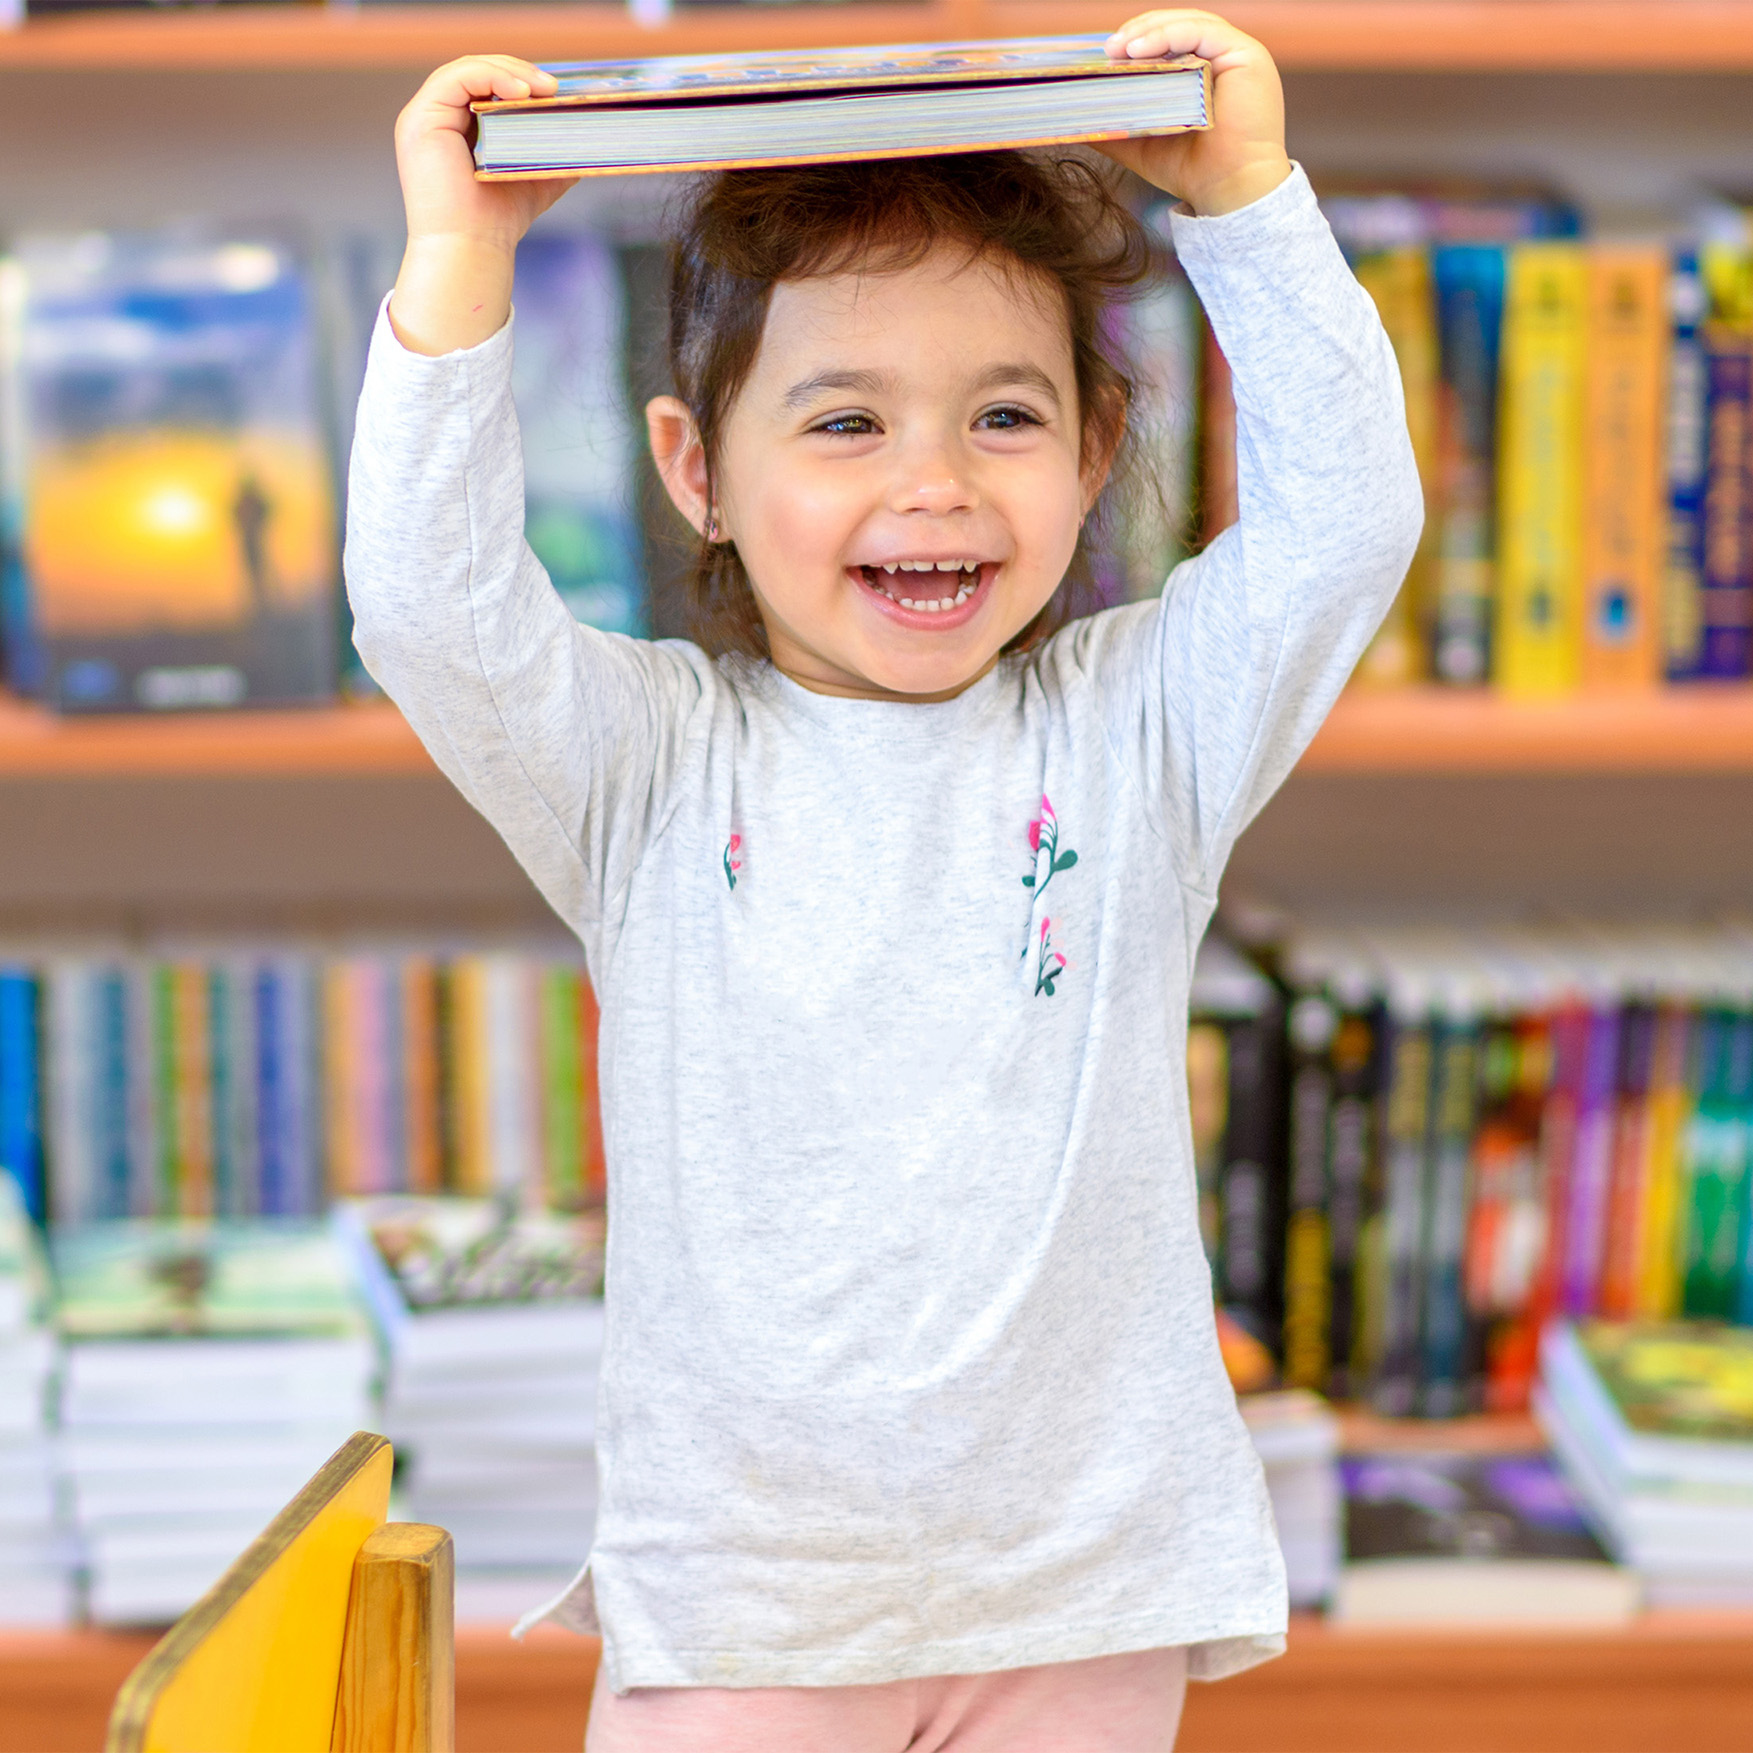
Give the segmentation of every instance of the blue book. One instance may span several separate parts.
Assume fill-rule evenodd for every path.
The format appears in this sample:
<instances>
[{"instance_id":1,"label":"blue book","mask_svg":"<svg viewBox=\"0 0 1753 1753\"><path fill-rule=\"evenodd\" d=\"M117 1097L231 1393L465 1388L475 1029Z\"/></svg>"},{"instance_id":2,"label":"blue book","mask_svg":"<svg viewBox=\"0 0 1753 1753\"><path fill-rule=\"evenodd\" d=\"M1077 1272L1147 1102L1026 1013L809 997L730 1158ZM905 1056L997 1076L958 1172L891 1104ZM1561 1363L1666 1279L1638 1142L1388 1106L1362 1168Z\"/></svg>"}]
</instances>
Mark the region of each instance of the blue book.
<instances>
[{"instance_id":1,"label":"blue book","mask_svg":"<svg viewBox=\"0 0 1753 1753\"><path fill-rule=\"evenodd\" d=\"M1753 336L1732 328L1709 326L1705 330L1706 400L1706 444L1703 501L1703 550L1699 676L1741 680L1748 676L1753 647Z\"/></svg>"},{"instance_id":2,"label":"blue book","mask_svg":"<svg viewBox=\"0 0 1753 1753\"><path fill-rule=\"evenodd\" d=\"M1666 555L1662 592L1662 630L1664 673L1669 681L1689 680L1701 674L1703 621L1704 503L1706 473L1708 376L1702 326L1708 303L1696 253L1684 250L1675 256L1670 284L1672 326L1667 387L1666 452Z\"/></svg>"},{"instance_id":3,"label":"blue book","mask_svg":"<svg viewBox=\"0 0 1753 1753\"><path fill-rule=\"evenodd\" d=\"M45 1217L40 1084L39 985L35 973L25 967L0 965L0 1170L13 1177L31 1217L40 1223Z\"/></svg>"}]
</instances>

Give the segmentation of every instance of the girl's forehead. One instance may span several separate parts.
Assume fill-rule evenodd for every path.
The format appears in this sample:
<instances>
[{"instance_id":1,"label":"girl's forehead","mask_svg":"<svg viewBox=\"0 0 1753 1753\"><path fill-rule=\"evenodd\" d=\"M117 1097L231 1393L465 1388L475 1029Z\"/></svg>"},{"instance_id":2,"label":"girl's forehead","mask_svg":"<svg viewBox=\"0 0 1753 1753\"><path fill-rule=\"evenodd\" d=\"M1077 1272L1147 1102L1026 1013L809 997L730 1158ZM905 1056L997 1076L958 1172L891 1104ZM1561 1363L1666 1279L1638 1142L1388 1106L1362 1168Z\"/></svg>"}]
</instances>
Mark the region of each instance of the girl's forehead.
<instances>
[{"instance_id":1,"label":"girl's forehead","mask_svg":"<svg viewBox=\"0 0 1753 1753\"><path fill-rule=\"evenodd\" d=\"M770 298L756 372L816 353L847 350L916 351L928 356L949 355L973 365L987 354L1013 355L1020 348L1040 357L1044 367L1071 370L1071 332L1066 298L1054 282L1015 263L970 254L966 247L944 244L914 262L888 268L882 262L776 284Z\"/></svg>"}]
</instances>

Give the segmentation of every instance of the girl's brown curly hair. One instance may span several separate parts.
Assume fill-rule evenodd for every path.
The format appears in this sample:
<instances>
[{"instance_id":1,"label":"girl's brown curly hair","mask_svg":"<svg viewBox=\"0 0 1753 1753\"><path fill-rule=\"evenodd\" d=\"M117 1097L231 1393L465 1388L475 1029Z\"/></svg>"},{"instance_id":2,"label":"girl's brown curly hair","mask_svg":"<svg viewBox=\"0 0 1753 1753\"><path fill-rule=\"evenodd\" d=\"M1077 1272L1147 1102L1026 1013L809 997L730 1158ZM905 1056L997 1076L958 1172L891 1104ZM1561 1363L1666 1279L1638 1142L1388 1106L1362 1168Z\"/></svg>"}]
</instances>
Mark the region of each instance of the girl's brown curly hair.
<instances>
[{"instance_id":1,"label":"girl's brown curly hair","mask_svg":"<svg viewBox=\"0 0 1753 1753\"><path fill-rule=\"evenodd\" d=\"M1104 332L1103 313L1110 300L1145 278L1151 262L1147 238L1102 171L1084 159L997 151L948 156L721 172L697 186L670 244L668 359L676 395L690 408L703 445L710 487L726 418L757 357L774 285L864 267L887 271L914 266L946 241L1061 290L1070 329L1085 458L1111 457L1110 479L1123 481L1130 463L1127 422L1133 384ZM766 634L748 578L732 543L701 540L684 585L689 633L710 653L768 657ZM1086 526L1065 579L1044 608L1006 649L1025 649L1096 605L1088 566Z\"/></svg>"}]
</instances>

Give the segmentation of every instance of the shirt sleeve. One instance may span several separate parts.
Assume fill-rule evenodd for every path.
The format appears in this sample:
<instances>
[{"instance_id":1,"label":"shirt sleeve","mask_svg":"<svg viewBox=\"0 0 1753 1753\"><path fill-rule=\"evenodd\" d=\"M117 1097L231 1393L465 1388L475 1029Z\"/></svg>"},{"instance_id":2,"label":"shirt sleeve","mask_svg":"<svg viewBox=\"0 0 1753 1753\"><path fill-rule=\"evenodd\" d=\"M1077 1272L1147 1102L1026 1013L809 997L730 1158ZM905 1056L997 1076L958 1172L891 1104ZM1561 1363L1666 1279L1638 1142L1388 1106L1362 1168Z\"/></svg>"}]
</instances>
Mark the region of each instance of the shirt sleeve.
<instances>
[{"instance_id":1,"label":"shirt sleeve","mask_svg":"<svg viewBox=\"0 0 1753 1753\"><path fill-rule=\"evenodd\" d=\"M432 359L404 349L388 323L386 303L373 336L351 456L345 569L358 649L367 669L403 712L438 765L502 836L559 915L581 932L599 924L625 886L662 813L670 776L714 675L702 652L678 641L657 644L594 631L575 622L525 540L522 455L511 391L512 324L474 348Z\"/></svg>"},{"instance_id":2,"label":"shirt sleeve","mask_svg":"<svg viewBox=\"0 0 1753 1753\"><path fill-rule=\"evenodd\" d=\"M1230 366L1235 394L1239 518L1203 552L1175 568L1159 600L1109 612L1065 630L1066 656L1094 685L1110 739L1145 791L1146 806L1163 811L1187 884L1211 896L1236 838L1290 771L1333 704L1406 575L1423 523L1422 499L1405 418L1400 372L1372 301L1349 271L1299 166L1280 187L1244 209L1219 217L1172 216L1175 245Z\"/></svg>"}]
</instances>

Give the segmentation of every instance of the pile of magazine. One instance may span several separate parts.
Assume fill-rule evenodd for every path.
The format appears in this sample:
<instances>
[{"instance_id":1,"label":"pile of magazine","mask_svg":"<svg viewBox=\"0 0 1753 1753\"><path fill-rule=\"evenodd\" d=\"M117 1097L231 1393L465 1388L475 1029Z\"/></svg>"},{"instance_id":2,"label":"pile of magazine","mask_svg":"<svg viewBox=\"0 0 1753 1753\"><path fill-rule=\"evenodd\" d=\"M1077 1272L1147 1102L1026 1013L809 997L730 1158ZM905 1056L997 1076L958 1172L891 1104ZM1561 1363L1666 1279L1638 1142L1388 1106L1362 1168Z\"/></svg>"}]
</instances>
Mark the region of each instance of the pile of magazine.
<instances>
[{"instance_id":1,"label":"pile of magazine","mask_svg":"<svg viewBox=\"0 0 1753 1753\"><path fill-rule=\"evenodd\" d=\"M326 1226L294 1220L203 1223L126 1221L63 1232L52 1242L66 1355L61 1407L62 1436L74 1517L89 1570L89 1616L99 1624L156 1623L174 1619L198 1599L351 1433L374 1426L369 1403L376 1356L340 1250Z\"/></svg>"},{"instance_id":2,"label":"pile of magazine","mask_svg":"<svg viewBox=\"0 0 1753 1753\"><path fill-rule=\"evenodd\" d=\"M1753 1330L1725 1326L1595 1322L1549 1328L1542 1347L1536 1410L1560 1460L1611 1549L1640 1574L1652 1605L1753 1606Z\"/></svg>"},{"instance_id":3,"label":"pile of magazine","mask_svg":"<svg viewBox=\"0 0 1753 1753\"><path fill-rule=\"evenodd\" d=\"M454 1536L459 1618L511 1620L568 1581L586 1559L596 1519L595 1406L602 1337L602 1229L600 1213L571 1216L521 1211L510 1200L392 1197L343 1202L336 1208L336 1228L348 1245L388 1354L382 1426L397 1448L401 1514L446 1528Z\"/></svg>"},{"instance_id":4,"label":"pile of magazine","mask_svg":"<svg viewBox=\"0 0 1753 1753\"><path fill-rule=\"evenodd\" d=\"M1242 1396L1237 1402L1263 1466L1285 1564L1291 1608L1312 1609L1325 1604L1337 1583L1341 1554L1341 1495L1339 1479L1340 1422L1321 1397L1300 1389Z\"/></svg>"},{"instance_id":5,"label":"pile of magazine","mask_svg":"<svg viewBox=\"0 0 1753 1753\"><path fill-rule=\"evenodd\" d=\"M48 1399L55 1358L53 1336L47 1323L47 1276L35 1235L12 1177L0 1169L0 1626L57 1625L72 1617L71 1568L56 1521L55 1456L48 1421Z\"/></svg>"}]
</instances>

